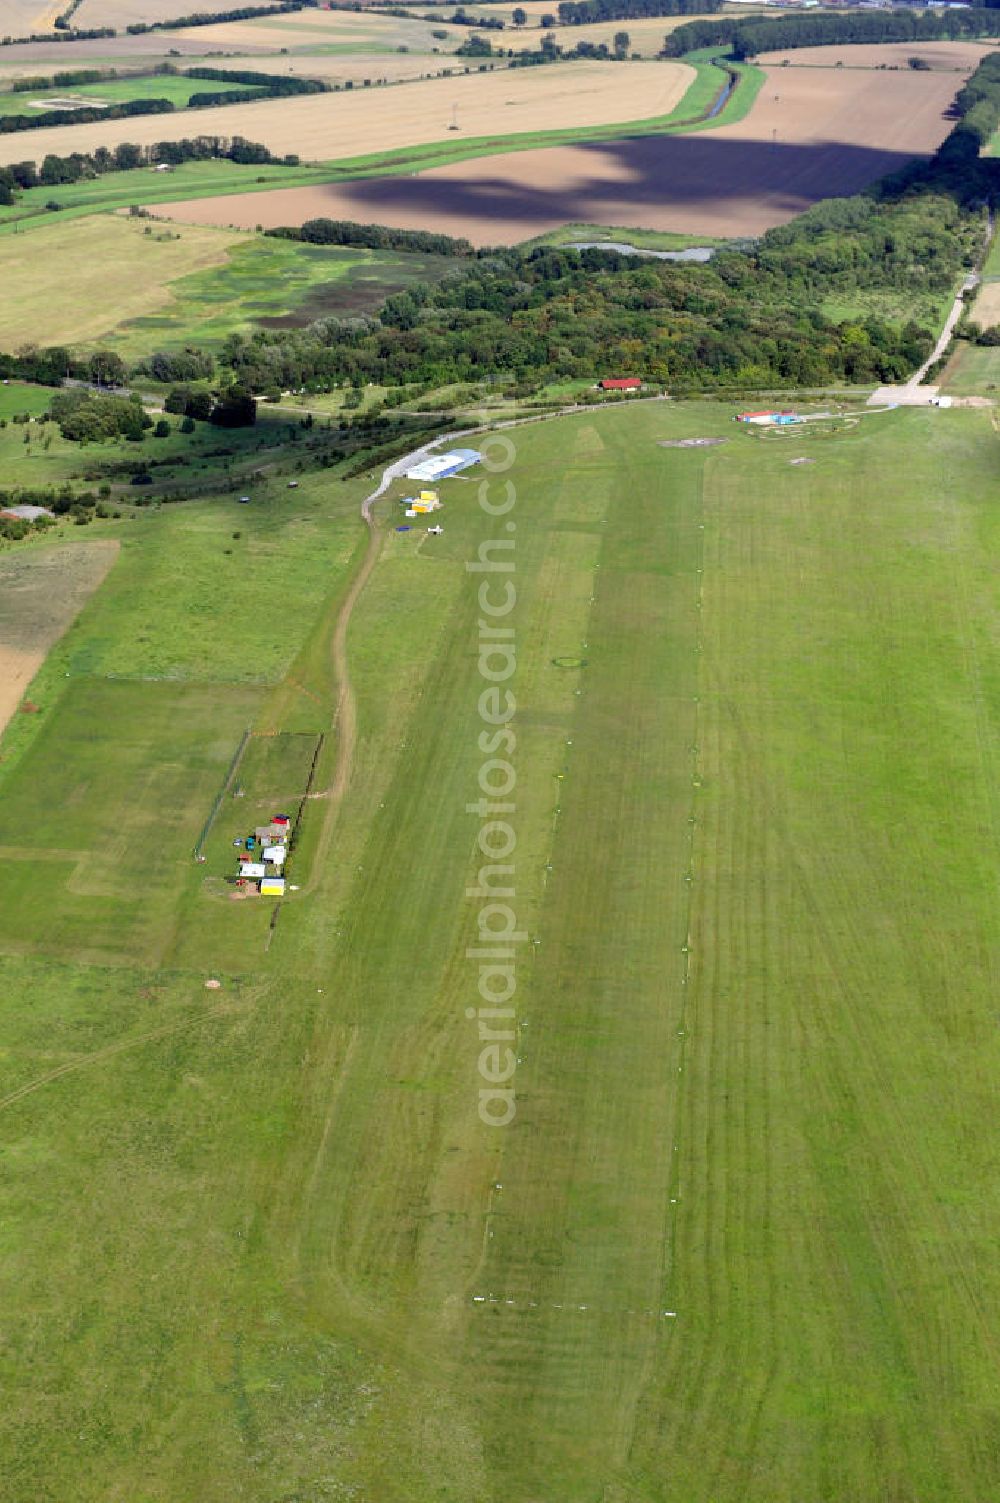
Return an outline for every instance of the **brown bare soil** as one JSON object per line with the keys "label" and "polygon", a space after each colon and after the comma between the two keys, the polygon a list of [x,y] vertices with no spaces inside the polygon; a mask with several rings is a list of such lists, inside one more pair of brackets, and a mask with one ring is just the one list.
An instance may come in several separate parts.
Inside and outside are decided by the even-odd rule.
{"label": "brown bare soil", "polygon": [[[48,153],[64,154],[132,141],[143,145],[191,134],[243,135],[281,154],[295,151],[307,160],[331,160],[438,141],[643,119],[668,113],[681,100],[695,73],[685,64],[640,62],[628,65],[626,88],[622,64],[583,62],[552,68],[525,69],[420,81],[395,88],[277,100],[173,114],[131,118],[31,132],[32,155],[40,161]],[[24,158],[25,144],[19,133],[0,137],[0,164]],[[457,109],[458,132],[452,133],[453,111]]]}
{"label": "brown bare soil", "polygon": [[273,227],[321,215],[462,234],[479,244],[515,243],[567,223],[593,223],[725,236],[755,234],[790,219],[821,198],[855,192],[915,155],[931,152],[952,127],[945,115],[955,89],[955,75],[933,72],[877,73],[861,70],[772,70],[745,121],[689,135],[638,138],[496,155],[404,177],[391,177],[162,206],[157,210],[191,222]]}
{"label": "brown bare soil", "polygon": [[906,68],[908,57],[920,57],[931,69],[967,73],[976,67],[985,53],[996,48],[994,41],[930,41],[925,43],[908,42],[881,44],[828,45],[762,54],[758,60],[763,66],[775,66],[787,62],[789,67],[833,67],[839,64],[844,68]]}
{"label": "brown bare soil", "polygon": [[43,550],[30,548],[0,557],[0,732],[18,709],[27,688],[44,661],[47,653],[75,618],[91,594],[103,580],[118,553],[118,542],[111,540],[67,544]]}
{"label": "brown bare soil", "polygon": [[1000,325],[1000,280],[983,284],[976,298],[972,313],[972,319],[984,328]]}

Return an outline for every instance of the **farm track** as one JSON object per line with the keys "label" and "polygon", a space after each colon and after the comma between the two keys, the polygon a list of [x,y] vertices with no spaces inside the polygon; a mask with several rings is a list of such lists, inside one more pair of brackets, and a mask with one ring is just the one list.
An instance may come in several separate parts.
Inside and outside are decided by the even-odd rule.
{"label": "farm track", "polygon": [[[310,794],[313,799],[324,800],[327,804],[309,879],[302,887],[303,894],[314,892],[329,849],[340,805],[349,785],[357,741],[357,700],[350,677],[347,638],[353,612],[375,568],[381,547],[381,533],[374,517],[374,506],[395,480],[403,477],[407,469],[439,447],[473,435],[503,430],[593,411],[589,406],[574,404],[555,412],[502,420],[438,435],[386,466],[378,486],[361,502],[361,514],[369,532],[368,544],[361,563],[335,620],[329,653],[336,693],[335,707],[329,730],[336,736],[336,758],[330,787]],[[636,399],[640,402],[663,401],[660,396]]]}

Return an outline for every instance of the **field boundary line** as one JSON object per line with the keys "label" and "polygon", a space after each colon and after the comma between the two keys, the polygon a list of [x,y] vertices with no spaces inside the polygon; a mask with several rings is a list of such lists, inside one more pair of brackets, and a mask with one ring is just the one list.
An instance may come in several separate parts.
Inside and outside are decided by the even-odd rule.
{"label": "field boundary line", "polygon": [[193,854],[197,858],[201,855],[202,849],[217,815],[222,802],[231,785],[252,733],[251,728],[246,727],[227,770],[224,780],[196,843]]}

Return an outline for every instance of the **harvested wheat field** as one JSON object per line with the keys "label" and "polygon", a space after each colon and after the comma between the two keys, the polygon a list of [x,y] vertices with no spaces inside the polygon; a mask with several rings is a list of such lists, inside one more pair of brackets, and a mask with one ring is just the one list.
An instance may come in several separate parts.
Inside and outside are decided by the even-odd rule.
{"label": "harvested wheat field", "polygon": [[792,67],[831,67],[881,69],[885,67],[906,69],[908,57],[919,58],[934,70],[971,73],[986,53],[997,48],[996,41],[973,41],[947,41],[905,42],[882,44],[840,44],[765,53],[756,60],[767,67],[786,63]]}
{"label": "harvested wheat field", "polygon": [[566,223],[592,223],[714,235],[756,234],[791,218],[822,198],[853,193],[915,155],[932,152],[951,127],[945,113],[955,91],[955,76],[936,72],[878,73],[856,70],[778,70],[768,70],[766,81],[746,119],[733,125],[691,134],[643,137],[495,155],[416,174],[159,206],[157,213],[196,223],[272,227],[322,215],[465,235],[478,244],[516,243]]}
{"label": "harvested wheat field", "polygon": [[71,624],[85,603],[107,574],[118,552],[118,542],[107,540],[68,544],[43,550],[29,549],[15,556],[0,557],[0,731],[24,700],[25,691],[53,645]]}
{"label": "harvested wheat field", "polygon": [[[403,18],[370,9],[360,13],[346,10],[329,11],[310,8],[300,11],[183,29],[175,33],[183,40],[199,40],[203,48],[232,47],[300,48],[335,47],[356,50],[375,47],[392,49],[399,45],[407,45],[430,51],[432,44],[432,29],[448,29],[444,14],[441,24]],[[453,46],[469,35],[465,27],[453,27]],[[85,0],[85,4],[101,4],[113,7],[117,0]]]}
{"label": "harvested wheat field", "polygon": [[[78,28],[113,27],[122,32],[130,24],[160,22],[191,15],[198,7],[189,0],[83,0],[73,17],[73,25]],[[240,5],[249,8],[271,4],[274,0],[240,0]]]}
{"label": "harvested wheat field", "polygon": [[612,50],[616,34],[624,29],[629,35],[632,54],[649,58],[656,57],[662,49],[667,33],[679,25],[688,23],[692,18],[686,15],[598,22],[590,24],[553,27],[543,31],[537,26],[520,29],[508,25],[499,44],[520,51],[538,49],[542,36],[550,36],[561,47],[567,50],[582,42],[597,45],[604,44]]}
{"label": "harvested wheat field", "polygon": [[[552,129],[617,123],[666,115],[679,103],[696,74],[687,64],[630,63],[627,88],[623,88],[622,64],[583,62],[561,66],[419,81],[397,88],[304,97],[198,110],[194,120],[191,111],[32,131],[31,154],[40,161],[47,153],[65,154],[128,141],[144,145],[193,134],[243,135],[281,154],[295,152],[307,160],[330,160],[465,137],[504,136]],[[0,137],[0,164],[21,160],[25,154],[24,139],[17,134]],[[456,108],[459,133],[450,131]]]}
{"label": "harvested wheat field", "polygon": [[0,0],[0,37],[19,37],[51,31],[55,20],[65,6],[56,0]]}
{"label": "harvested wheat field", "polygon": [[378,52],[266,55],[226,56],[223,67],[234,69],[245,68],[270,74],[324,79],[332,85],[349,81],[360,86],[365,79],[390,83],[438,77],[447,69],[455,73],[455,60],[445,54],[437,56],[411,50],[402,54]]}

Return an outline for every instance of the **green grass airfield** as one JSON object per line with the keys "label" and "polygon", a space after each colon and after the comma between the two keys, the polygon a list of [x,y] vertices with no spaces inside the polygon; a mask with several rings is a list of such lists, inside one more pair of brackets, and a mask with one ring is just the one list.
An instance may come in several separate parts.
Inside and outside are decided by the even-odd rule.
{"label": "green grass airfield", "polygon": [[[4,1503],[213,1503],[341,1500],[453,1503],[981,1503],[996,1492],[1000,1276],[996,1255],[998,1052],[998,443],[987,409],[903,410],[764,439],[739,430],[724,404],[646,402],[516,429],[514,533],[477,505],[478,474],[443,484],[442,537],[395,532],[400,484],[378,506],[378,556],[346,627],[352,710],[334,673],[338,620],[368,545],[357,507],[370,482],[321,474],[235,500],[194,501],[89,528],[122,542],[114,569],[48,659],[1,747],[0,1296]],[[479,768],[477,550],[486,537],[516,540],[516,748],[517,1118],[502,1130],[477,1118],[476,944]],[[325,737],[284,903],[230,900],[223,881],[250,806],[300,792],[310,747]],[[242,797],[223,796],[200,865],[191,854],[247,727],[254,731]],[[659,439],[722,437],[715,448],[662,449]]]}

